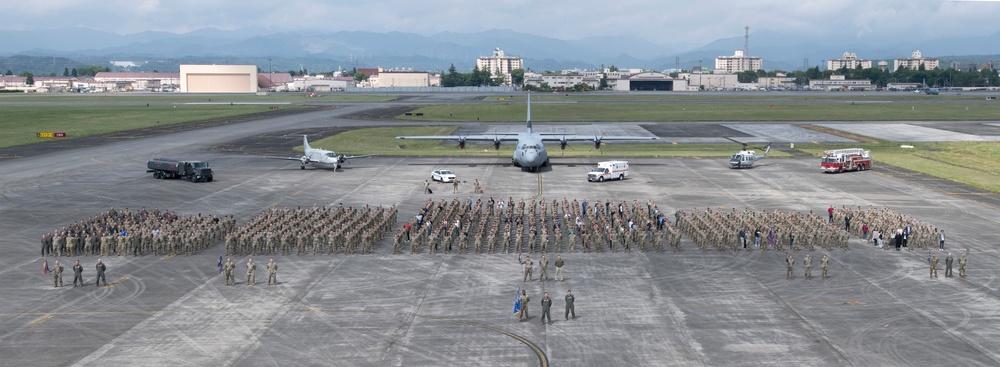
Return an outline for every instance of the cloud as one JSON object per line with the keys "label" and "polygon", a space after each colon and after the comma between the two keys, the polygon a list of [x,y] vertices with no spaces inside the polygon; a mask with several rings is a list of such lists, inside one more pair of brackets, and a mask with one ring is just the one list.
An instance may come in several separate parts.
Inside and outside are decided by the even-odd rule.
{"label": "cloud", "polygon": [[611,2],[590,0],[560,1],[498,0],[486,2],[447,0],[377,0],[373,1],[243,0],[34,0],[5,3],[3,29],[41,29],[77,26],[125,34],[149,31],[188,32],[204,28],[215,28],[227,30],[246,28],[274,31],[308,30],[327,31],[411,32],[427,35],[442,32],[474,32],[491,29],[507,29],[564,39],[578,39],[595,36],[634,36],[662,44],[703,44],[719,38],[743,36],[743,26],[749,25],[752,32],[771,31],[814,36],[820,38],[834,37],[857,38],[875,37],[904,40],[909,37],[918,40],[968,35],[992,34],[1000,31],[1000,23],[992,19],[1000,12],[1000,1],[882,0],[800,0],[718,0],[709,4],[702,1],[675,1],[619,0]]}

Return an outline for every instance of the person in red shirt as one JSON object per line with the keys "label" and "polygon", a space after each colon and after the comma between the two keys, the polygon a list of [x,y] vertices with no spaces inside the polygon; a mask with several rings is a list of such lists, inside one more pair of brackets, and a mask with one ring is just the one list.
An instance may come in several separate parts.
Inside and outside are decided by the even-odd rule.
{"label": "person in red shirt", "polygon": [[832,205],[828,208],[829,218],[829,222],[832,223],[833,223],[833,214],[835,210],[833,206]]}

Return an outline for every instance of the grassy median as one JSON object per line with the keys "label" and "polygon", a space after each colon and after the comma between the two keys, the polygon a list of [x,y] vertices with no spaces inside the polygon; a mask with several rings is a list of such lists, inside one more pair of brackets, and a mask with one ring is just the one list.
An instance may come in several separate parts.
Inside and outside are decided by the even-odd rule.
{"label": "grassy median", "polygon": [[[40,132],[65,132],[68,139],[153,127],[239,116],[270,111],[269,105],[180,105],[120,106],[116,105],[46,106],[2,106],[3,116],[0,120],[0,148],[46,141],[54,138],[38,138],[36,134]],[[298,106],[286,105],[281,109],[302,108]]]}
{"label": "grassy median", "polygon": [[[884,142],[856,145],[870,150],[877,170],[878,165],[890,165],[979,188],[1000,194],[1000,143],[992,142],[909,143]],[[845,145],[796,144],[796,149],[821,157],[824,150],[844,148]],[[904,144],[913,148],[901,148]]]}

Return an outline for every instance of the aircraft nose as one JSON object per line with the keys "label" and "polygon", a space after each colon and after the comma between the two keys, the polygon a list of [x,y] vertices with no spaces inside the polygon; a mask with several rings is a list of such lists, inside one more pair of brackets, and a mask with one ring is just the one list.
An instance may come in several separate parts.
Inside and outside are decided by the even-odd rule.
{"label": "aircraft nose", "polygon": [[536,152],[526,152],[524,155],[524,159],[527,164],[527,165],[532,166],[537,165],[539,156]]}

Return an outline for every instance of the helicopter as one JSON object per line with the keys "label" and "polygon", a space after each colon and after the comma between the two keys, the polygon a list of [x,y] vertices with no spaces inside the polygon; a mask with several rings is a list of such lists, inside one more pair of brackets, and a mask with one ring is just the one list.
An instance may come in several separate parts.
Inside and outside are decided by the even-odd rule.
{"label": "helicopter", "polygon": [[769,143],[766,147],[757,148],[763,150],[763,154],[759,156],[755,150],[751,150],[749,144],[731,138],[725,137],[727,139],[742,145],[742,150],[732,155],[729,162],[730,168],[751,168],[754,164],[754,163],[767,157],[771,146]]}

